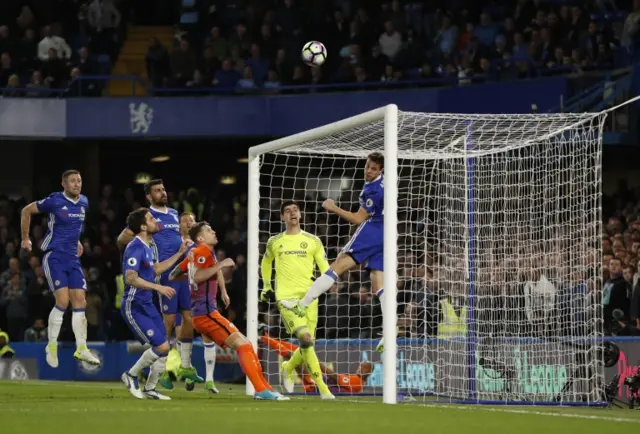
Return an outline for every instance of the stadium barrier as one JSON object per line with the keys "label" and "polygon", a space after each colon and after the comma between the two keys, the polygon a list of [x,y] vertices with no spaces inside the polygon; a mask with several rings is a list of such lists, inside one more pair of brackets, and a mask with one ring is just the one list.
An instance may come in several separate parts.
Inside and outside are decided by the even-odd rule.
{"label": "stadium barrier", "polygon": [[[101,366],[93,366],[86,363],[77,361],[72,357],[76,346],[72,343],[61,343],[58,349],[59,367],[54,369],[47,365],[45,358],[45,350],[46,342],[39,343],[12,342],[11,346],[16,351],[16,358],[25,368],[30,379],[34,372],[39,379],[46,380],[73,381],[118,381],[121,375],[137,361],[144,348],[136,342],[90,342],[88,346],[91,352],[102,361]],[[233,351],[218,349],[214,379],[223,382],[231,382],[244,377]],[[192,363],[200,373],[205,373],[203,347],[197,340],[193,348]],[[4,372],[10,372],[18,368],[14,367]],[[21,378],[14,374],[15,379]]]}
{"label": "stadium barrier", "polygon": [[530,113],[534,104],[540,113],[558,105],[561,97],[567,98],[568,77],[550,77],[542,79],[445,88],[421,88],[365,92],[321,93],[286,95],[263,95],[157,98],[150,97],[45,99],[35,98],[0,98],[0,136],[4,137],[137,139],[151,137],[171,138],[176,137],[280,136],[289,135],[323,125],[392,103],[397,104],[401,110],[419,112],[475,113]]}
{"label": "stadium barrier", "polygon": [[[509,339],[510,345],[500,346],[509,350],[503,354],[492,353],[515,371],[515,379],[507,386],[503,377],[489,368],[478,365],[475,370],[478,399],[503,391],[509,386],[512,393],[517,388],[523,398],[536,393],[539,401],[542,393],[551,401],[574,376],[573,370],[578,366],[572,359],[574,352],[551,348],[566,345],[566,342],[553,342],[522,338]],[[419,346],[417,340],[398,339],[397,385],[398,393],[410,393],[416,395],[440,395],[439,391],[446,389],[465,390],[467,370],[463,364],[452,359],[464,354],[465,342],[460,342],[461,350],[454,351],[450,340],[446,345],[450,351],[434,351],[438,340],[424,341]],[[383,371],[381,355],[375,351],[377,341],[367,340],[318,340],[315,347],[318,358],[339,373],[355,373],[361,361],[370,361],[374,364],[373,374],[368,379],[363,393],[382,395]],[[638,372],[640,361],[640,338],[604,338],[610,342],[614,342],[620,347],[621,353],[618,365],[605,370],[605,384],[609,383],[620,373],[618,399],[629,401],[629,388],[623,384],[625,378]],[[269,350],[266,377],[273,384],[278,384],[281,359],[274,351]],[[550,363],[546,354],[562,354],[562,363]],[[482,353],[475,358],[480,361]],[[481,345],[477,345],[478,350],[482,351]]]}

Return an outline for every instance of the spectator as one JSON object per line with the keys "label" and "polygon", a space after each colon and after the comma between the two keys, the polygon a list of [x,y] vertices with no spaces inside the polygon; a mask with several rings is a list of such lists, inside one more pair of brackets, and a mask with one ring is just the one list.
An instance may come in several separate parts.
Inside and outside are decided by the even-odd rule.
{"label": "spectator", "polygon": [[267,79],[264,84],[264,88],[267,89],[274,90],[278,89],[281,86],[278,74],[275,69],[269,69],[267,76]]}
{"label": "spectator", "polygon": [[8,53],[10,56],[15,57],[17,53],[17,48],[16,40],[10,36],[10,32],[9,27],[5,25],[0,25],[0,53]]}
{"label": "spectator", "polygon": [[55,50],[57,57],[69,60],[72,54],[71,49],[65,40],[58,36],[54,35],[51,26],[48,25],[43,28],[43,38],[38,45],[38,58],[44,62],[50,60],[51,49]]}
{"label": "spectator", "polygon": [[19,61],[22,66],[28,70],[31,69],[35,69],[39,67],[38,58],[38,44],[34,30],[28,27],[25,31],[24,36],[19,45]]}
{"label": "spectator", "polygon": [[247,60],[246,65],[251,67],[254,78],[258,84],[262,84],[267,74],[269,65],[267,60],[264,57],[263,59],[259,44],[251,44],[251,57]]}
{"label": "spectator", "polygon": [[226,39],[221,36],[221,32],[219,26],[215,26],[211,28],[209,40],[207,42],[207,46],[210,50],[212,56],[218,60],[218,62],[222,62],[226,58],[229,56],[229,45]]}
{"label": "spectator", "polygon": [[231,88],[235,87],[238,82],[242,77],[232,68],[232,63],[231,59],[225,59],[222,64],[221,70],[217,71],[214,76],[213,84],[221,88]]}
{"label": "spectator", "polygon": [[200,65],[198,69],[203,77],[203,80],[207,82],[207,83],[211,83],[214,75],[217,70],[220,69],[221,63],[215,55],[213,50],[210,46],[206,46],[203,52],[203,56]]}
{"label": "spectator", "polygon": [[29,342],[44,342],[48,341],[47,328],[44,321],[42,318],[37,318],[34,322],[32,326],[25,331],[24,337],[24,341]]}
{"label": "spectator", "polygon": [[393,61],[395,57],[401,49],[402,43],[402,37],[399,32],[395,30],[391,21],[386,21],[384,25],[386,30],[380,35],[379,40],[380,47],[383,54]]}
{"label": "spectator", "polygon": [[453,25],[450,17],[446,15],[442,17],[441,26],[437,34],[434,42],[439,49],[440,53],[446,56],[454,52],[457,46],[458,38],[458,29]]}
{"label": "spectator", "polygon": [[37,70],[32,73],[31,81],[26,85],[27,89],[33,89],[26,92],[26,96],[31,97],[44,97],[48,96],[48,91],[49,85],[43,81],[41,71]]}
{"label": "spectator", "polygon": [[116,45],[117,29],[121,21],[121,17],[120,13],[111,0],[94,0],[90,5],[87,12],[87,19],[91,29],[92,39],[92,52],[100,54],[106,54],[114,58]]}
{"label": "spectator", "polygon": [[99,69],[97,63],[90,57],[88,47],[81,47],[78,51],[78,57],[72,62],[72,66],[79,69],[80,73],[83,75],[99,75]]}
{"label": "spectator", "polygon": [[605,327],[613,325],[613,318],[612,314],[614,309],[618,309],[622,310],[627,318],[629,317],[629,304],[630,306],[629,296],[631,292],[629,285],[623,276],[621,261],[617,258],[613,258],[609,260],[608,268],[610,277],[603,287],[602,300]]}
{"label": "spectator", "polygon": [[164,79],[170,75],[169,56],[167,49],[156,36],[150,39],[146,56],[145,55],[147,75],[154,87],[160,87]]}
{"label": "spectator", "polygon": [[0,89],[6,86],[10,77],[15,74],[16,70],[13,65],[11,57],[7,52],[0,54]]}
{"label": "spectator", "polygon": [[45,81],[53,88],[60,88],[67,83],[68,69],[65,61],[59,58],[55,48],[49,48],[48,59],[43,64],[43,72],[45,76]]}
{"label": "spectator", "polygon": [[237,86],[241,89],[252,89],[256,88],[256,84],[254,79],[253,70],[251,66],[247,65],[244,70],[243,78],[237,82]]}
{"label": "spectator", "polygon": [[7,332],[11,340],[20,340],[23,336],[29,309],[25,295],[24,281],[19,274],[14,274],[9,281],[2,289],[0,297],[0,310],[4,311],[7,323]]}
{"label": "spectator", "polygon": [[180,42],[180,47],[172,52],[170,58],[171,80],[177,87],[185,85],[188,79],[192,77],[197,67],[197,63],[195,55],[191,49],[189,42],[184,37]]}
{"label": "spectator", "polygon": [[247,27],[243,24],[238,24],[235,29],[235,32],[229,40],[229,47],[232,52],[235,48],[242,58],[249,50],[251,42],[247,33]]}
{"label": "spectator", "polygon": [[8,78],[6,89],[1,93],[5,97],[14,97],[14,98],[18,97],[23,96],[23,92],[21,90],[21,86],[19,77],[15,73]]}
{"label": "spectator", "polygon": [[485,46],[491,46],[495,40],[498,33],[497,27],[492,23],[491,16],[487,13],[482,13],[480,16],[480,23],[475,28],[474,32],[474,36],[478,38],[479,42]]}

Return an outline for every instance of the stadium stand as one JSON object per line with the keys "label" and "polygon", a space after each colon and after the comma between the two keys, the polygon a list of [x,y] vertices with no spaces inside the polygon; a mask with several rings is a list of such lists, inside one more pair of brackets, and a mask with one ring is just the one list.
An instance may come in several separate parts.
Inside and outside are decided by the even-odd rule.
{"label": "stadium stand", "polygon": [[[561,74],[583,74],[591,70],[605,70],[626,65],[637,51],[639,2],[584,1],[579,4],[567,1],[493,1],[487,6],[480,2],[461,0],[454,2],[399,1],[339,2],[313,1],[311,8],[294,0],[247,2],[201,0],[180,2],[163,1],[146,8],[146,2],[108,1],[96,1],[63,2],[64,8],[49,10],[38,3],[6,8],[0,33],[0,86],[5,96],[36,96],[45,93],[56,96],[126,96],[132,94],[170,95],[262,92],[295,92],[341,90],[357,88],[436,86],[511,80]],[[323,68],[314,72],[300,62],[299,49],[309,39],[324,40],[330,54]]]}

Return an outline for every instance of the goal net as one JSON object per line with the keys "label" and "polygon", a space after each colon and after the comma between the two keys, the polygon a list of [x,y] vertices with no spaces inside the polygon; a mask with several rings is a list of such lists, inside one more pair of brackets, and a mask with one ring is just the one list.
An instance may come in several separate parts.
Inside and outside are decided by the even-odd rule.
{"label": "goal net", "polygon": [[[357,267],[341,276],[334,287],[320,298],[315,351],[329,373],[356,374],[364,361],[372,362],[373,372],[364,378],[362,391],[334,385],[335,392],[358,395],[385,394],[385,403],[406,400],[510,404],[519,403],[598,404],[603,402],[604,369],[597,350],[603,334],[602,310],[594,295],[601,287],[601,135],[605,114],[503,115],[433,114],[390,111],[384,108],[251,149],[248,319],[249,337],[258,344],[267,379],[274,385],[280,382],[279,366],[285,358],[258,338],[264,334],[296,344],[286,332],[274,303],[258,303],[257,287],[261,287],[258,265],[268,238],[284,230],[279,211],[282,200],[296,199],[301,205],[303,229],[321,238],[330,263],[335,259],[357,228],[320,207],[324,199],[332,197],[343,210],[356,211],[364,182],[363,169],[368,154],[386,151],[385,198],[398,198],[393,204],[385,203],[385,253],[398,252],[385,257],[385,292],[398,320],[387,320],[387,337],[397,329],[397,347],[388,344],[384,357],[374,351],[384,329],[380,303],[372,291],[367,270]],[[300,374],[295,393],[313,393],[313,386]]]}

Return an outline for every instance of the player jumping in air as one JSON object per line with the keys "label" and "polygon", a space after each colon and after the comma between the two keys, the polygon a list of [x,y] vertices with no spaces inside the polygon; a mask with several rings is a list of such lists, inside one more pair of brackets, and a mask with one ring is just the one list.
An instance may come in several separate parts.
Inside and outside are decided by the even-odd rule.
{"label": "player jumping in air", "polygon": [[[151,246],[153,234],[159,232],[158,223],[147,208],[140,208],[128,214],[127,226],[136,236],[127,246],[123,256],[122,270],[124,274],[125,290],[121,311],[122,316],[136,338],[143,344],[150,344],[151,348],[146,350],[132,368],[122,374],[121,378],[129,391],[135,397],[141,399],[147,398],[170,401],[169,397],[159,394],[155,389],[161,374],[165,371],[167,357],[170,347],[166,337],[166,333],[162,317],[153,301],[152,292],[156,291],[167,299],[173,298],[177,294],[174,288],[154,283],[156,275],[160,275],[171,268],[181,257],[187,249],[188,241],[182,242],[176,253],[162,262],[155,262]],[[150,373],[143,390],[140,390],[138,376],[146,367],[150,367]]]}
{"label": "player jumping in air", "polygon": [[230,258],[218,263],[215,257],[213,250],[218,241],[215,233],[206,222],[198,222],[190,229],[190,237],[198,246],[190,250],[187,256],[170,274],[170,279],[182,279],[185,275],[189,280],[193,327],[202,334],[204,345],[214,343],[222,347],[229,347],[236,350],[241,368],[253,385],[256,392],[254,398],[261,400],[289,400],[287,398],[274,391],[265,378],[258,358],[250,342],[239,331],[234,325],[220,314],[217,309],[217,281],[220,271],[225,268],[236,266]]}
{"label": "player jumping in air", "polygon": [[[161,302],[163,318],[168,341],[174,333],[176,314],[180,312],[182,319],[182,325],[176,343],[181,359],[181,366],[177,373],[181,377],[199,383],[204,383],[204,379],[199,376],[191,363],[193,332],[191,320],[188,284],[184,282],[169,282],[168,272],[161,275],[159,283],[164,286],[171,286],[176,292],[176,296],[170,299],[165,297]],[[167,207],[168,199],[162,179],[154,179],[144,185],[144,191],[147,199],[151,204],[149,210],[158,223],[159,231],[153,235],[153,240],[158,252],[158,261],[163,261],[173,256],[180,248],[182,241],[180,231],[179,216],[177,210]],[[118,242],[121,246],[126,245],[133,239],[134,235],[131,228],[125,228],[118,238]],[[160,383],[164,388],[172,389],[173,385],[169,376],[165,373]]]}
{"label": "player jumping in air", "polygon": [[[216,346],[214,342],[204,344],[204,356],[206,372],[205,381],[205,389],[211,393],[217,394],[219,392],[214,382],[214,374],[216,358]],[[190,240],[189,231],[196,223],[194,214],[185,211],[180,217],[180,230],[183,240]],[[218,287],[220,291],[221,298],[224,304],[225,308],[228,308],[230,301],[226,288],[224,277],[221,270],[217,276]],[[182,316],[176,317],[176,335],[180,335],[182,324]],[[187,390],[193,390],[195,384],[193,380],[187,378],[185,382]],[[192,241],[187,250],[187,252],[196,246]],[[188,290],[188,281],[182,281],[181,283],[186,285]]]}
{"label": "player jumping in air", "polygon": [[[373,370],[373,364],[368,361],[362,361],[355,374],[338,374],[331,368],[324,363],[320,363],[320,368],[323,374],[325,382],[339,393],[351,393],[356,394],[362,392],[363,388],[371,374]],[[271,337],[266,332],[258,339],[266,345],[277,352],[282,357],[289,360],[289,362],[285,361],[282,365],[290,363],[290,359],[294,353],[300,349],[295,344]],[[308,379],[303,375],[303,386],[306,392],[314,392],[316,389],[316,384],[312,379]],[[303,374],[301,365],[296,371],[300,374]],[[293,382],[290,386],[289,394],[293,392]]]}
{"label": "player jumping in air", "polygon": [[48,318],[48,344],[46,348],[46,361],[53,368],[58,368],[57,342],[65,313],[70,302],[73,308],[72,317],[72,326],[77,348],[74,354],[75,359],[97,366],[101,363],[87,348],[87,323],[85,315],[87,287],[79,257],[83,254],[82,245],[79,241],[88,207],[88,199],[81,194],[82,180],[80,173],[76,170],[67,170],[62,175],[63,192],[56,192],[37,202],[33,202],[23,208],[21,215],[21,248],[28,252],[32,251],[32,244],[29,238],[31,216],[40,213],[48,213],[48,230],[41,247],[44,254],[42,265],[50,290],[54,292],[55,304]]}
{"label": "player jumping in air", "polygon": [[285,375],[282,376],[285,389],[290,393],[293,387],[293,376],[295,371],[304,362],[313,379],[317,385],[322,399],[335,399],[323,379],[322,371],[314,349],[314,340],[318,317],[318,302],[314,299],[299,316],[281,306],[285,300],[299,299],[312,284],[316,265],[322,274],[329,269],[323,244],[319,238],[302,230],[300,224],[301,215],[298,205],[295,201],[284,201],[281,206],[281,217],[286,227],[286,231],[268,239],[266,250],[261,262],[261,270],[264,288],[260,297],[262,301],[267,301],[268,294],[273,291],[272,282],[273,263],[275,259],[276,282],[275,295],[282,320],[289,334],[300,340],[300,348],[293,352],[290,361],[282,366]]}
{"label": "player jumping in air", "polygon": [[[322,205],[328,212],[332,212],[351,223],[359,226],[350,240],[328,270],[316,280],[303,298],[297,301],[293,300],[282,300],[282,306],[291,310],[299,316],[304,317],[310,305],[321,295],[330,289],[338,277],[358,264],[362,265],[369,270],[372,290],[378,297],[384,313],[383,266],[384,189],[384,157],[381,153],[375,152],[368,156],[364,170],[365,184],[359,198],[360,207],[358,211],[354,213],[339,208],[332,199],[325,200]],[[382,352],[384,348],[384,343],[382,339],[377,347],[377,352]]]}

